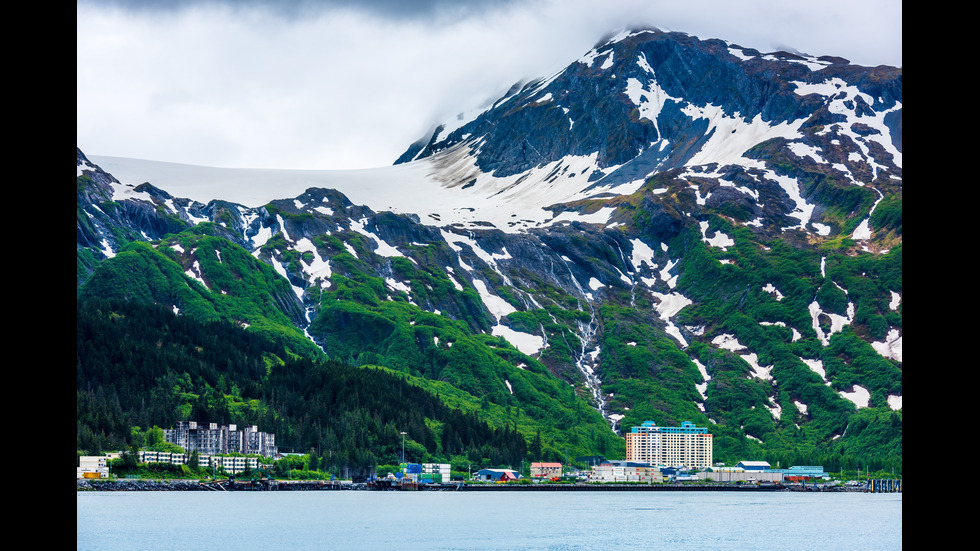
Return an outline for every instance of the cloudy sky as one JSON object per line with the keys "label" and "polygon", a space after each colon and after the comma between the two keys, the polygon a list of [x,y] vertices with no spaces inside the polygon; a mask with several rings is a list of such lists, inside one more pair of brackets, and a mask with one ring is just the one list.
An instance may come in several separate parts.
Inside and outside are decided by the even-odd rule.
{"label": "cloudy sky", "polygon": [[900,0],[823,0],[817,3],[780,0],[380,0],[77,0],[77,144],[86,154],[126,157],[223,167],[262,168],[348,169],[387,166],[435,123],[494,99],[517,80],[550,76],[584,54],[605,34],[638,25],[685,32],[703,38],[719,38],[764,51],[783,49],[817,55],[838,55],[860,65],[902,65],[902,4]]}

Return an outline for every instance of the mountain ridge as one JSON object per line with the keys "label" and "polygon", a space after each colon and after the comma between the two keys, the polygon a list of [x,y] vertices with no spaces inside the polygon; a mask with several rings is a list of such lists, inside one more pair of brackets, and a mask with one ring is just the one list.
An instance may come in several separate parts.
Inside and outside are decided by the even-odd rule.
{"label": "mountain ridge", "polygon": [[[112,256],[132,242],[151,241],[194,280],[194,260],[183,242],[226,252],[208,256],[216,269],[232,244],[288,281],[294,295],[278,307],[329,356],[356,365],[377,364],[421,378],[446,382],[500,406],[523,408],[541,426],[566,426],[568,434],[549,429],[549,436],[586,452],[604,440],[578,404],[553,418],[558,402],[590,404],[610,430],[654,420],[661,424],[689,420],[709,425],[720,444],[716,457],[745,453],[775,457],[859,448],[874,456],[865,440],[877,438],[890,461],[901,461],[901,429],[889,415],[901,411],[901,69],[852,67],[842,58],[760,53],[717,40],[702,41],[682,33],[638,32],[615,35],[551,78],[516,86],[488,109],[452,130],[436,128],[424,147],[411,146],[393,167],[362,171],[205,171],[183,186],[167,175],[190,167],[114,160],[124,184],[78,151],[78,292],[93,293],[92,281],[121,261]],[[245,181],[264,187],[262,200],[250,206],[201,194],[207,201],[174,198],[202,181],[247,196]],[[201,279],[208,293],[254,296],[255,291],[215,285],[225,268]],[[270,323],[246,312],[240,323]],[[876,421],[892,427],[872,438]],[[578,432],[591,434],[590,444],[576,441]]]}

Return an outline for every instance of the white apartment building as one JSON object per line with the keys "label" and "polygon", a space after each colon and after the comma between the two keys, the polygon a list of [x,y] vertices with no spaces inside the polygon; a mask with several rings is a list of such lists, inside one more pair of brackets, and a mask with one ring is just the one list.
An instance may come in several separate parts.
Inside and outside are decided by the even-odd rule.
{"label": "white apartment building", "polygon": [[88,478],[108,478],[109,474],[108,465],[108,458],[105,456],[81,456],[79,459],[79,465],[76,469],[77,475],[77,479]]}
{"label": "white apartment building", "polygon": [[661,428],[656,426],[654,422],[649,421],[638,427],[632,427],[631,431],[625,435],[627,451],[626,460],[645,463],[652,465],[662,465],[662,451]]}
{"label": "white apartment building", "polygon": [[[227,456],[204,454],[199,454],[199,460],[200,466],[208,468],[222,468],[229,473],[236,474],[245,470],[258,468],[259,464],[257,457]],[[143,463],[165,463],[177,465],[187,464],[189,458],[189,454],[140,450],[138,454],[138,462]]]}
{"label": "white apartment building", "polygon": [[712,435],[708,433],[706,428],[698,427],[689,422],[682,422],[680,427],[658,427],[654,421],[647,421],[638,427],[632,427],[631,432],[626,434],[627,460],[668,467],[683,467],[702,469],[709,467],[713,464],[713,444]]}

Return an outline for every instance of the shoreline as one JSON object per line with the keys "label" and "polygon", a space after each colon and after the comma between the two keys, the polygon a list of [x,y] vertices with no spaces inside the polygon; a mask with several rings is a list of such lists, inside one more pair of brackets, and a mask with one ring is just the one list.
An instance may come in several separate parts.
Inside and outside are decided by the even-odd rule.
{"label": "shoreline", "polygon": [[867,492],[866,487],[854,487],[823,485],[818,484],[802,486],[775,484],[604,484],[464,484],[456,483],[421,485],[406,487],[373,488],[364,483],[313,481],[233,481],[129,479],[123,480],[94,480],[78,479],[75,491],[113,492],[122,491],[427,491],[500,492],[627,491],[712,491],[767,492],[799,491],[814,492]]}

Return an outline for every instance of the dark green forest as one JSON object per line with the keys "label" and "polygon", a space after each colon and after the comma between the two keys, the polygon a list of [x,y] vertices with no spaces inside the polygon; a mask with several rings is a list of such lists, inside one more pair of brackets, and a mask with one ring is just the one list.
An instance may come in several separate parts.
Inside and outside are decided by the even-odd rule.
{"label": "dark green forest", "polygon": [[284,346],[226,321],[203,322],[156,305],[81,297],[77,302],[76,348],[77,380],[85,382],[77,387],[77,449],[87,455],[133,447],[138,433],[152,426],[171,427],[180,419],[258,426],[262,431],[275,433],[280,450],[308,453],[318,458],[317,470],[344,476],[363,477],[373,473],[378,465],[399,463],[402,443],[401,432],[407,432],[406,461],[449,461],[479,465],[520,465],[522,460],[536,460],[523,436],[510,426],[492,428],[475,414],[446,406],[439,397],[386,370],[350,366],[336,361],[290,358]]}

